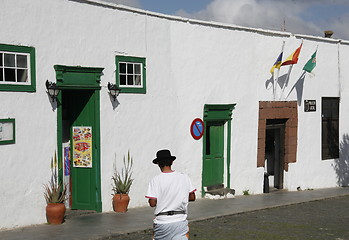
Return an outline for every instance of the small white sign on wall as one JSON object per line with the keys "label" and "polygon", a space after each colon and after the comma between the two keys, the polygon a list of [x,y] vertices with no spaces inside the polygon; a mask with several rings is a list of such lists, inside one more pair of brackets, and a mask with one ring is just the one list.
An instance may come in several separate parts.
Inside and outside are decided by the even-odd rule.
{"label": "small white sign on wall", "polygon": [[0,144],[8,144],[15,143],[15,120],[13,119],[0,119]]}

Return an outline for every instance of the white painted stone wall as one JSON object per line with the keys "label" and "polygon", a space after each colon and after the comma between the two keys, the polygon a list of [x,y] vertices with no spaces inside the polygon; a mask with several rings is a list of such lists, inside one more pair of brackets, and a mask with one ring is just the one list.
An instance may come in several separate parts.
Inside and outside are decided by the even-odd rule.
{"label": "white painted stone wall", "polygon": [[[0,118],[16,118],[16,145],[0,145],[0,197],[1,229],[46,222],[43,186],[50,178],[50,160],[56,148],[57,112],[53,109],[44,84],[46,80],[55,81],[54,65],[58,64],[72,66],[103,67],[101,98],[101,176],[102,208],[104,212],[111,211],[111,179],[114,159],[121,165],[123,156],[129,149],[134,159],[134,172],[135,180],[130,193],[131,197],[130,207],[146,206],[148,201],[144,198],[149,180],[160,171],[151,162],[157,150],[168,147],[177,158],[173,169],[187,173],[198,188],[197,196],[201,197],[202,155],[202,140],[196,141],[190,136],[189,127],[194,118],[203,117],[204,104],[236,104],[233,114],[231,148],[231,186],[239,196],[246,189],[252,194],[263,193],[263,168],[257,168],[258,101],[273,101],[272,89],[266,89],[266,81],[271,78],[269,71],[280,51],[285,40],[284,58],[290,54],[304,41],[298,64],[294,66],[290,76],[289,84],[283,94],[287,94],[301,74],[303,67],[318,46],[317,65],[314,70],[315,76],[305,75],[303,94],[298,110],[298,145],[297,162],[289,165],[289,171],[285,173],[284,188],[290,190],[313,188],[337,187],[336,160],[321,160],[321,97],[341,97],[340,132],[341,139],[348,133],[349,125],[348,117],[345,113],[348,106],[348,86],[349,42],[277,32],[189,20],[120,7],[113,9],[116,5],[107,4],[100,6],[65,0],[22,0],[0,2],[0,43],[35,47],[37,91],[33,93],[19,92],[0,92]],[[107,83],[115,81],[115,58],[117,54],[145,57],[147,62],[147,94],[119,94],[117,106],[113,105],[106,88]],[[303,99],[316,99],[317,112],[304,113]],[[298,100],[294,90],[286,100]],[[279,76],[287,73],[289,67],[282,67]],[[275,96],[278,101],[281,92],[279,87]]]}

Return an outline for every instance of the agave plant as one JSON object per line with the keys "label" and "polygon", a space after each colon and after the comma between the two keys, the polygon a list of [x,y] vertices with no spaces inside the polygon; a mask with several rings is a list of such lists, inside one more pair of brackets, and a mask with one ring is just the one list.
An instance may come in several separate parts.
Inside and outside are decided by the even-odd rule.
{"label": "agave plant", "polygon": [[124,155],[123,159],[124,167],[122,168],[121,173],[117,170],[115,162],[114,163],[114,173],[112,177],[113,182],[113,186],[112,190],[114,191],[114,194],[128,194],[130,190],[130,188],[133,182],[132,173],[133,160],[131,156],[130,157],[130,152],[128,151],[127,161]]}
{"label": "agave plant", "polygon": [[51,158],[51,178],[48,184],[44,184],[44,196],[46,200],[47,203],[64,203],[64,202],[66,198],[66,186],[61,182],[59,182],[58,177],[58,172],[57,159],[56,152],[53,158]]}

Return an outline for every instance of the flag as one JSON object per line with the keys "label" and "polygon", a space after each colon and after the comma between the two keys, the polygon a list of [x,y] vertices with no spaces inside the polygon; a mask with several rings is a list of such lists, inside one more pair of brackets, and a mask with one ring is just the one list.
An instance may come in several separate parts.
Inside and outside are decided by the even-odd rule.
{"label": "flag", "polygon": [[310,73],[315,67],[316,65],[316,55],[317,51],[315,51],[308,62],[304,65],[303,70],[304,70]]}
{"label": "flag", "polygon": [[283,62],[282,62],[281,66],[290,65],[297,64],[298,60],[298,57],[300,53],[302,47],[302,43],[299,48],[298,48]]}
{"label": "flag", "polygon": [[280,68],[282,61],[283,52],[281,52],[276,61],[270,70],[270,71],[273,75],[275,68],[280,69]]}

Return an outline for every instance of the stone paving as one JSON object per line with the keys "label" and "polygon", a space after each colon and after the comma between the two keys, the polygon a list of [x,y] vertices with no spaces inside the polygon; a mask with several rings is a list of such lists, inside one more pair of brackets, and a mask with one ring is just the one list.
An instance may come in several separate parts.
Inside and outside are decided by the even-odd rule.
{"label": "stone paving", "polygon": [[[190,223],[190,239],[205,240],[233,240],[237,239],[250,240],[267,240],[271,239],[286,240],[345,240],[349,239],[349,196],[343,196],[334,198],[309,202],[274,208],[213,218],[200,221],[194,221]],[[150,229],[144,231],[116,236],[109,239],[118,240],[128,240],[151,239],[152,233]]]}
{"label": "stone paving", "polygon": [[[189,218],[191,229],[191,239],[241,239],[245,240],[266,239],[321,239],[338,240],[349,239],[349,218],[349,187],[332,188],[298,191],[278,191],[265,194],[241,196],[216,200],[201,199],[189,204]],[[140,239],[151,239],[151,233],[153,214],[154,209],[147,207],[129,209],[128,213],[118,213],[112,212],[73,216],[60,225],[54,225],[42,224],[0,231],[0,240],[58,240],[65,239],[69,240]]]}

